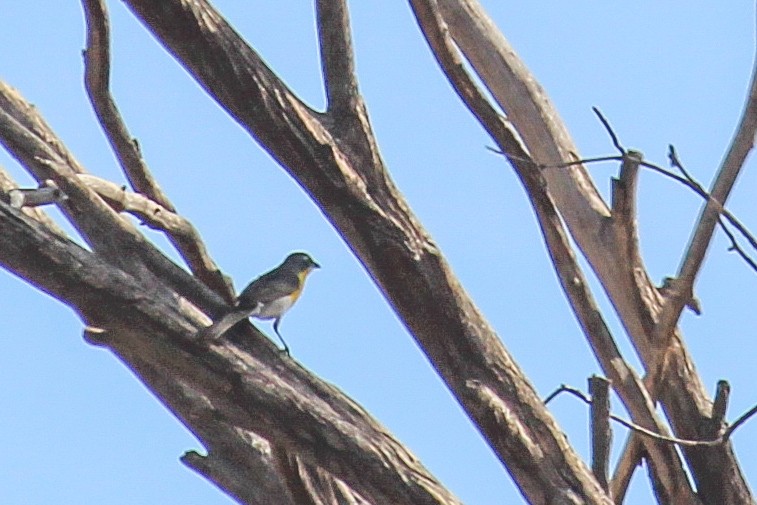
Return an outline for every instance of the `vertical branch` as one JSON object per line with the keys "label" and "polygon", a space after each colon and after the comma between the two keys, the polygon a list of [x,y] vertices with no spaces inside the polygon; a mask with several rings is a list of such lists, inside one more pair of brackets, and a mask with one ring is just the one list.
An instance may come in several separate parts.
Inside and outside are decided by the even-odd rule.
{"label": "vertical branch", "polygon": [[589,392],[591,396],[591,426],[592,470],[596,479],[605,491],[609,491],[608,478],[608,470],[612,433],[610,426],[610,406],[609,389],[610,383],[604,378],[595,375],[589,378]]}
{"label": "vertical branch", "polygon": [[724,428],[726,424],[725,418],[730,396],[730,384],[724,380],[720,380],[717,384],[715,397],[713,403],[712,418],[713,432],[719,435]]}
{"label": "vertical branch", "polygon": [[346,0],[317,0],[316,5],[318,32],[321,57],[321,62],[327,99],[327,110],[338,115],[354,111],[356,103],[359,97],[357,80],[355,76],[355,68],[354,59]]}

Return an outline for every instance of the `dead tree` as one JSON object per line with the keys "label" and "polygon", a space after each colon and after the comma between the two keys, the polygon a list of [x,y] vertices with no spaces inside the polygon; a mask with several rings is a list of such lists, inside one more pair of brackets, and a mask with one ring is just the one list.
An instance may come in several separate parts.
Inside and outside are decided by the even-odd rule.
{"label": "dead tree", "polygon": [[[132,187],[128,190],[88,173],[18,93],[4,83],[0,89],[0,142],[40,182],[54,188],[57,204],[93,251],[76,246],[41,210],[9,205],[10,195],[0,203],[0,264],[75,310],[85,324],[85,338],[117,355],[204,444],[209,456],[188,453],[183,461],[243,503],[357,503],[419,505],[460,503],[406,448],[347,396],[281,355],[251,326],[238,330],[230,339],[207,345],[194,339],[195,333],[234,299],[229,284],[207,253],[193,225],[180,216],[152,176],[128,132],[109,93],[109,27],[103,0],[83,0],[87,21],[86,84],[94,109]],[[316,112],[296,96],[206,0],[124,0],[128,7],[201,85],[305,189],[356,254],[526,498],[531,504],[567,503],[607,504],[622,500],[625,486],[641,457],[649,462],[653,487],[661,504],[734,504],[755,503],[729,442],[684,446],[680,454],[670,442],[650,436],[631,435],[622,462],[605,489],[576,454],[532,386],[462,288],[435,245],[390,179],[374,137],[355,74],[346,0],[316,0],[318,32],[327,108]],[[475,0],[409,0],[413,13],[445,77],[515,170],[532,205],[560,282],[599,364],[634,424],[658,434],[693,440],[717,439],[721,426],[676,326],[728,196],[752,143],[757,125],[754,84],[740,125],[703,210],[680,272],[662,292],[649,280],[639,252],[635,219],[636,180],[643,158],[622,148],[620,169],[609,204],[597,192],[566,129],[546,95]],[[645,367],[646,378],[640,377],[622,357],[578,265],[568,232],[601,281]],[[167,235],[191,270],[191,276],[163,255],[141,232],[118,215],[128,211]],[[496,102],[482,92],[462,61],[467,60]],[[3,177],[2,190],[7,195],[15,184]],[[655,402],[662,404],[667,422],[656,413]]]}

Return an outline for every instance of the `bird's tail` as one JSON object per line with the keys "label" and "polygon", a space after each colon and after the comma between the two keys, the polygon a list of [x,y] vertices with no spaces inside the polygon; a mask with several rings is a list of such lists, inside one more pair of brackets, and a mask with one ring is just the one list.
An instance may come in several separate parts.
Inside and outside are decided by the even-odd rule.
{"label": "bird's tail", "polygon": [[209,341],[218,339],[227,331],[239,322],[260,311],[257,307],[252,310],[248,308],[242,309],[238,308],[226,314],[216,321],[210,326],[206,327],[198,332],[196,338],[201,341]]}

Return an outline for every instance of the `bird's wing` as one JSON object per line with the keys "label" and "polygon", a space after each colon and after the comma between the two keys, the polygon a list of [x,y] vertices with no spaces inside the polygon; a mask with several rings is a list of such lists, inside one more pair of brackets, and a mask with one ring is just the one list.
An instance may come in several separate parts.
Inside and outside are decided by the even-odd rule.
{"label": "bird's wing", "polygon": [[297,291],[300,287],[300,282],[298,277],[295,273],[269,272],[251,282],[242,292],[237,299],[237,306],[243,308],[254,309],[260,304],[267,304],[277,299]]}
{"label": "bird's wing", "polygon": [[250,308],[240,308],[227,313],[211,325],[201,330],[197,334],[197,339],[201,341],[208,341],[217,339],[237,323],[250,316],[257,308],[257,306]]}

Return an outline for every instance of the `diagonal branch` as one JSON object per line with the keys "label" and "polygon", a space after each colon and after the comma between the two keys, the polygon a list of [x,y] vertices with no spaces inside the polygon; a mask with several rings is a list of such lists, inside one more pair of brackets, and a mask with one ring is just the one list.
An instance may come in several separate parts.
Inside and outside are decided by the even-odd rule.
{"label": "diagonal branch", "polygon": [[[637,422],[660,433],[666,433],[666,427],[655,415],[653,406],[640,381],[622,358],[612,337],[588,289],[588,285],[579,267],[541,174],[536,168],[534,163],[524,163],[525,149],[517,147],[519,143],[509,128],[503,127],[503,123],[496,112],[477,88],[459,61],[451,41],[446,36],[439,16],[434,16],[433,2],[411,2],[421,27],[440,65],[463,100],[504,152],[517,154],[517,159],[510,160],[525,187],[538,219],[548,250],[564,291],[604,372],[611,380],[628,410]],[[697,503],[697,499],[686,478],[682,463],[673,448],[648,440],[645,445],[656,463],[655,467],[669,499],[690,503]],[[636,171],[629,170],[624,179],[634,179]]]}
{"label": "diagonal branch", "polygon": [[518,480],[536,502],[578,491],[590,503],[609,503],[588,470],[570,447],[534,390],[503,347],[500,340],[467,295],[433,242],[389,177],[381,158],[364,109],[358,104],[358,120],[353,131],[344,132],[302,103],[205,1],[171,1],[127,0],[127,4],[213,97],[304,187],[357,255],[453,393],[502,461],[517,467]]}
{"label": "diagonal branch", "polygon": [[238,343],[201,347],[192,340],[202,316],[195,308],[173,297],[156,297],[153,281],[132,276],[103,261],[97,255],[51,233],[32,219],[0,202],[0,265],[74,308],[85,320],[96,321],[100,330],[98,343],[111,349],[203,442],[211,452],[226,450],[210,437],[218,422],[242,431],[233,447],[248,443],[243,431],[251,431],[280,444],[289,451],[303,456],[307,462],[342,478],[372,503],[392,503],[398,505],[460,505],[458,501],[436,481],[411,453],[392,437],[386,429],[334,387],[321,381],[290,360],[283,360],[272,342],[248,325]]}
{"label": "diagonal branch", "polygon": [[176,211],[152,175],[140,153],[135,140],[132,139],[110,92],[110,31],[107,10],[103,0],[82,0],[87,26],[87,47],[84,52],[85,74],[85,86],[96,115],[119,162],[132,187],[138,192],[143,194],[171,212]]}
{"label": "diagonal branch", "polygon": [[[178,237],[184,237],[188,240],[192,240],[197,233],[193,226],[189,221],[142,194],[130,192],[124,187],[110,181],[88,174],[82,174],[77,177],[89,188],[99,195],[116,212],[127,212],[140,219],[142,223],[153,229],[157,229]],[[201,247],[202,242],[193,242]],[[207,252],[203,250],[201,254],[207,255]]]}
{"label": "diagonal branch", "polygon": [[[476,0],[440,0],[443,14],[455,42],[515,126],[536,162],[548,165],[561,164],[581,159],[559,116],[535,78],[527,69]],[[544,175],[551,194],[574,239],[600,280],[643,362],[646,366],[653,363],[654,351],[652,344],[653,322],[660,309],[660,298],[643,265],[632,265],[638,268],[635,285],[628,285],[627,264],[621,249],[615,242],[613,233],[605,233],[604,223],[610,213],[583,169],[545,171]],[[676,330],[672,349],[668,354],[668,371],[660,385],[660,400],[677,437],[698,438],[698,429],[709,419],[711,405],[707,392],[680,335]],[[724,504],[753,503],[753,499],[730,444],[717,447],[683,449],[700,493],[706,502]],[[628,294],[637,289],[643,303],[639,307]],[[715,458],[719,465],[711,464]]]}
{"label": "diagonal branch", "polygon": [[692,296],[694,282],[703,262],[720,215],[720,210],[725,203],[732,189],[748,155],[754,146],[754,139],[757,132],[757,59],[756,57],[752,75],[749,94],[738,126],[709,194],[714,201],[708,201],[701,213],[678,273],[677,279],[674,280],[671,295],[667,297],[655,331],[655,340],[660,346],[664,347],[679,318],[686,303]]}
{"label": "diagonal branch", "polygon": [[[108,14],[103,0],[82,0],[87,24],[87,48],[84,52],[85,70],[85,85],[96,115],[116,156],[131,186],[138,192],[153,201],[160,207],[172,215],[176,215],[175,208],[152,175],[143,158],[135,140],[131,139],[127,128],[110,93],[110,42]],[[234,294],[230,280],[223,274],[208,253],[205,245],[194,228],[190,227],[182,227],[182,233],[174,234],[172,227],[164,228],[170,241],[174,245],[195,275],[229,303],[233,302]]]}
{"label": "diagonal branch", "polygon": [[[46,125],[40,116],[15,90],[0,81],[0,141],[17,160],[40,182],[51,179],[68,198],[59,206],[68,219],[98,254],[107,261],[125,271],[142,278],[161,279],[161,283],[170,286],[170,294],[165,292],[160,296],[173,296],[177,293],[210,312],[221,310],[225,305],[218,296],[209,296],[209,290],[167,258],[138,232],[133,225],[122,219],[93,191],[77,177],[85,171]],[[34,125],[31,129],[25,125]]]}

